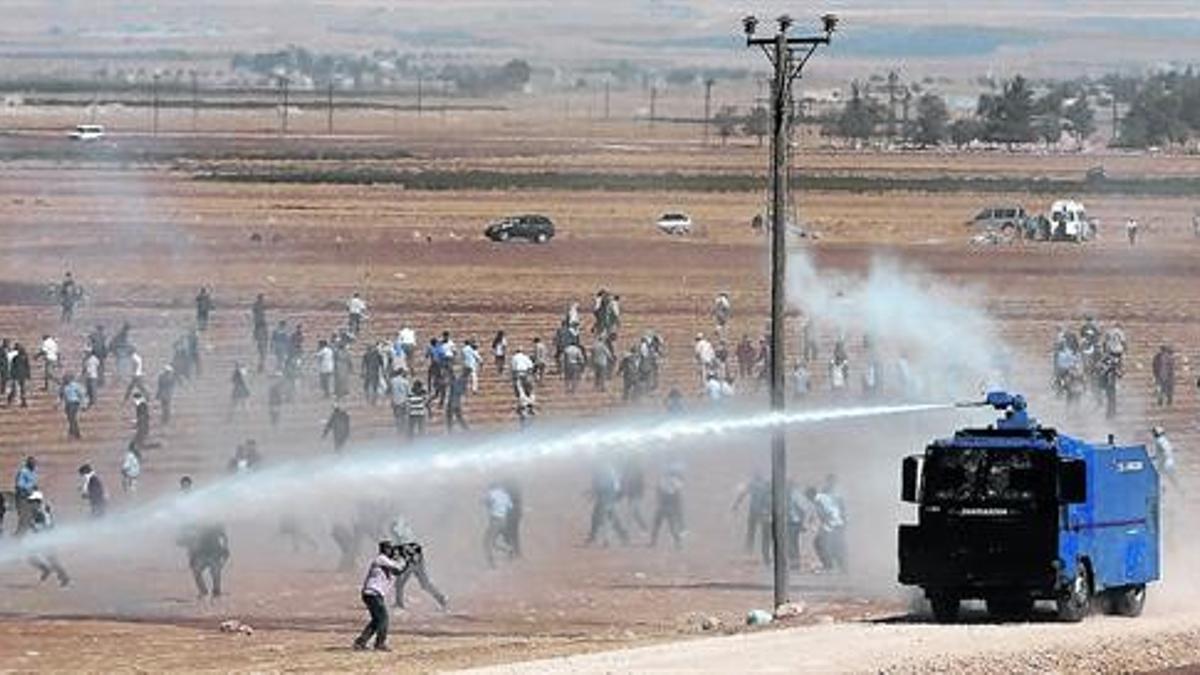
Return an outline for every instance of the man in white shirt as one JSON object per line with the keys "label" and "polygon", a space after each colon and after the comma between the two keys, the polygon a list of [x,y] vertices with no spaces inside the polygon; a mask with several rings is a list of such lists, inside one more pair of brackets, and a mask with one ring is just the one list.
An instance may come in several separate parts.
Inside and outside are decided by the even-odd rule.
{"label": "man in white shirt", "polygon": [[44,376],[43,391],[48,391],[52,381],[57,384],[57,376],[59,364],[59,346],[55,338],[49,335],[44,335],[41,342],[39,351],[35,358],[43,360],[43,370]]}
{"label": "man in white shirt", "polygon": [[414,329],[406,325],[398,332],[398,340],[405,354],[406,360],[410,358],[417,345],[417,335]]}
{"label": "man in white shirt", "polygon": [[468,378],[472,394],[478,394],[478,372],[482,365],[482,356],[479,351],[473,340],[468,340],[461,349],[463,366]]}
{"label": "man in white shirt", "polygon": [[528,397],[532,392],[532,383],[530,379],[534,366],[533,360],[529,356],[525,354],[521,348],[517,348],[516,352],[511,361],[511,368],[513,380],[514,391],[518,399]]}
{"label": "man in white shirt", "polygon": [[347,303],[348,319],[348,328],[351,335],[358,336],[362,326],[362,322],[367,318],[367,303],[360,296],[359,292],[354,292]]}
{"label": "man in white shirt", "polygon": [[124,401],[128,401],[135,390],[140,392],[143,397],[147,397],[148,393],[144,383],[144,363],[142,357],[135,347],[130,346],[129,363],[131,380],[125,392]]}
{"label": "man in white shirt", "polygon": [[87,408],[90,408],[95,405],[101,369],[101,361],[94,351],[88,351],[83,363],[83,369],[85,389],[88,401]]}
{"label": "man in white shirt", "polygon": [[316,364],[319,380],[319,384],[323,398],[328,399],[332,396],[332,381],[335,370],[335,359],[334,351],[325,339],[318,342],[318,349],[315,356]]}
{"label": "man in white shirt", "polygon": [[699,333],[696,337],[694,347],[694,355],[696,362],[700,368],[700,376],[702,380],[706,380],[708,375],[716,372],[715,364],[716,358],[715,350],[711,342],[707,340],[703,334]]}
{"label": "man in white shirt", "polygon": [[[484,499],[484,503],[488,516],[488,524],[484,537],[484,553],[489,567],[495,568],[493,552],[497,547],[498,541],[507,532],[509,519],[509,515],[513,508],[513,503],[511,497],[505,489],[498,483],[493,483],[489,487]],[[509,551],[512,547],[506,547]]]}

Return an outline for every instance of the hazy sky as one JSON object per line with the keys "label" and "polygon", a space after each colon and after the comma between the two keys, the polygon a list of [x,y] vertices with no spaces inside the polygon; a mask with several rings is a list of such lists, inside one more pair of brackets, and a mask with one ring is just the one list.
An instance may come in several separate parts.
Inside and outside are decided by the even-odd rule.
{"label": "hazy sky", "polygon": [[50,49],[108,53],[169,48],[213,53],[301,44],[319,49],[366,51],[377,48],[524,57],[551,65],[624,58],[645,62],[747,65],[748,57],[738,54],[739,18],[750,11],[769,19],[788,11],[802,24],[815,26],[817,14],[832,10],[843,17],[843,31],[828,57],[835,68],[905,64],[932,69],[952,68],[988,71],[1027,67],[1090,71],[1200,61],[1200,14],[1197,0],[961,0],[938,2],[915,0],[829,0],[823,3],[804,2],[703,0],[83,0],[4,0],[6,20],[0,27],[0,54]]}

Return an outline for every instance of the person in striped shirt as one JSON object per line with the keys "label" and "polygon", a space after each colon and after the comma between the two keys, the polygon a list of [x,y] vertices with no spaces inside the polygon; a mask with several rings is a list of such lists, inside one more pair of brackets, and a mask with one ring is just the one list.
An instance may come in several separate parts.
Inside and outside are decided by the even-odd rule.
{"label": "person in striped shirt", "polygon": [[419,379],[412,383],[406,403],[408,420],[408,435],[410,439],[424,434],[430,403],[423,384]]}

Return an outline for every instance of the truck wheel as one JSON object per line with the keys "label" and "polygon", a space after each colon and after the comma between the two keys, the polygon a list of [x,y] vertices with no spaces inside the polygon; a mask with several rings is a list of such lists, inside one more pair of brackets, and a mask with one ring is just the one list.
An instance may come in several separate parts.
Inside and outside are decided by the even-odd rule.
{"label": "truck wheel", "polygon": [[538,233],[535,238],[536,243],[542,244],[547,241],[547,235],[544,233]]}
{"label": "truck wheel", "polygon": [[1109,606],[1113,614],[1126,617],[1136,617],[1141,615],[1144,607],[1146,589],[1144,585],[1133,585],[1109,591]]}
{"label": "truck wheel", "polygon": [[957,621],[960,607],[960,600],[955,596],[942,593],[938,593],[929,596],[929,601],[935,620],[940,623],[953,623]]}
{"label": "truck wheel", "polygon": [[1028,618],[1032,612],[1034,603],[1033,598],[1028,596],[1007,596],[987,599],[987,610],[992,619],[1003,620],[1022,620]]}
{"label": "truck wheel", "polygon": [[1067,587],[1060,594],[1057,600],[1057,613],[1060,620],[1071,622],[1080,622],[1088,615],[1091,605],[1090,585],[1086,568],[1081,562],[1077,567],[1076,575]]}

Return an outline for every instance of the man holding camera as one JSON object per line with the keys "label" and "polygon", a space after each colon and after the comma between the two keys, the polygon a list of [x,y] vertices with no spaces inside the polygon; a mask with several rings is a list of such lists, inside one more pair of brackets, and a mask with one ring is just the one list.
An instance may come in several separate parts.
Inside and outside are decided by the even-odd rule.
{"label": "man holding camera", "polygon": [[400,548],[388,540],[379,541],[377,557],[370,563],[362,589],[361,596],[370,616],[368,623],[353,644],[355,650],[366,650],[368,641],[374,636],[374,650],[379,651],[390,651],[386,643],[388,631],[389,617],[386,598],[392,594],[396,577],[405,571],[406,564],[400,559],[401,553]]}

